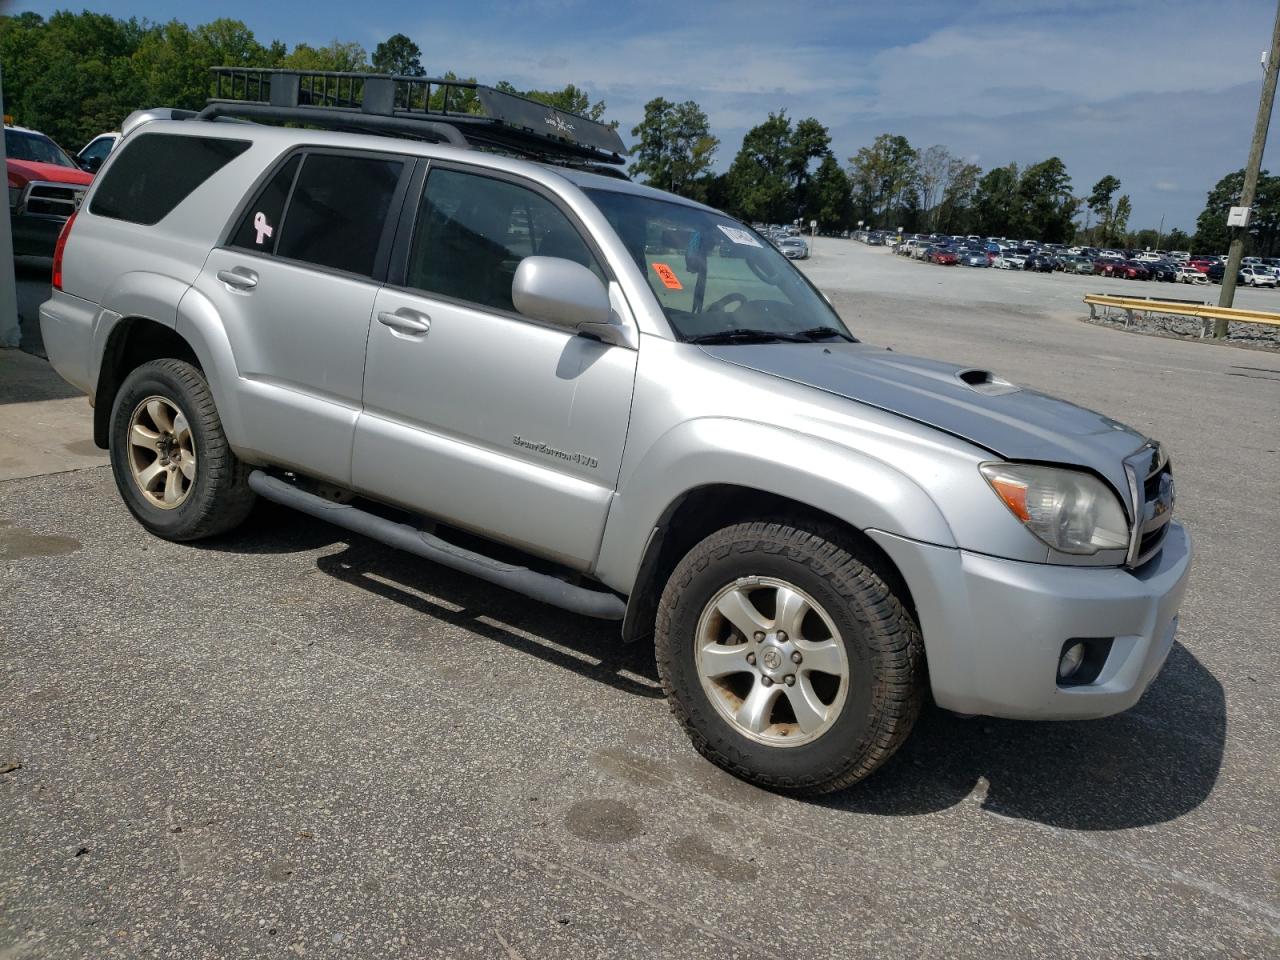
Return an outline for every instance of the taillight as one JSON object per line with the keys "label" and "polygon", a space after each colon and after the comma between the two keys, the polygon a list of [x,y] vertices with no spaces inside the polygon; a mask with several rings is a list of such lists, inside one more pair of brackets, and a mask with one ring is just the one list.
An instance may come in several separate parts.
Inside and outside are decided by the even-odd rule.
{"label": "taillight", "polygon": [[78,210],[72,213],[65,223],[60,232],[54,250],[52,273],[52,288],[62,291],[63,258],[65,247],[73,224],[76,218]]}

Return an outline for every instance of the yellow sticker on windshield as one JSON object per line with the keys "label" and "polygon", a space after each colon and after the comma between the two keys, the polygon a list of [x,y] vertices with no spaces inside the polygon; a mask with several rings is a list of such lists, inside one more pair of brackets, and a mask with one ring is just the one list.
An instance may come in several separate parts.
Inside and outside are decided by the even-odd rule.
{"label": "yellow sticker on windshield", "polygon": [[659,277],[665,287],[674,290],[683,290],[682,285],[678,278],[668,265],[661,263],[653,263],[652,267]]}

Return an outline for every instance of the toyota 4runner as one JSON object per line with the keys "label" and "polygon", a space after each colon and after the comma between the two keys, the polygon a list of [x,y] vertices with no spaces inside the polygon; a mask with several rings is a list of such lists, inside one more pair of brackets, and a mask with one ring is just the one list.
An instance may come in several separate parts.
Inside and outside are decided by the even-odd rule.
{"label": "toyota 4runner", "polygon": [[[713,209],[620,178],[622,143],[611,128],[488,88],[451,81],[219,69],[219,93],[197,117],[159,110],[136,115],[58,242],[52,297],[40,308],[44,344],[57,371],[93,399],[95,442],[108,450],[122,500],[153,534],[181,542],[231,531],[261,496],[569,611],[621,622],[622,640],[652,643],[669,704],[700,753],[741,777],[776,790],[813,793],[839,789],[873,772],[906,738],[926,693],[950,711],[1037,720],[1103,717],[1133,706],[1161,667],[1173,641],[1190,562],[1190,539],[1173,517],[1173,473],[1162,447],[1119,422],[977,370],[902,355],[857,340],[820,292],[755,230]],[[449,98],[470,85],[483,112],[449,112]]]}

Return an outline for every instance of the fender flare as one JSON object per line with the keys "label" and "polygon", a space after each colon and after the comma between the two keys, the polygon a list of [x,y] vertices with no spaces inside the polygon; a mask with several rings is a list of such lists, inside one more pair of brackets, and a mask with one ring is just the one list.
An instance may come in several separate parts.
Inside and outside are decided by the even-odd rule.
{"label": "fender flare", "polygon": [[635,584],[653,530],[669,515],[670,506],[700,487],[729,484],[789,499],[825,512],[860,531],[876,528],[926,543],[955,547],[955,538],[942,512],[923,487],[888,463],[823,438],[752,421],[723,418],[705,418],[683,422],[661,437],[624,476],[609,513],[594,576],[612,588],[628,595]]}

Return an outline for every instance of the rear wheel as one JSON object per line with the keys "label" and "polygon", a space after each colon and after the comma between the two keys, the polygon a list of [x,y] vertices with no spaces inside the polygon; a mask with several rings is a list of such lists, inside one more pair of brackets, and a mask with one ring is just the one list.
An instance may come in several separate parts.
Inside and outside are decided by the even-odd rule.
{"label": "rear wheel", "polygon": [[215,535],[237,527],[247,516],[256,500],[247,483],[248,469],[230,449],[205,378],[194,365],[175,359],[160,359],[143,364],[130,373],[116,395],[112,410],[110,432],[110,456],[115,481],[124,501],[137,520],[152,533],[169,540],[187,541]]}
{"label": "rear wheel", "polygon": [[873,565],[844,544],[839,530],[756,522],[724,528],[695,546],[674,570],[659,604],[656,637],[658,669],[672,710],[701,754],[735,775],[768,788],[812,795],[841,789],[867,776],[885,761],[905,739],[919,711],[924,685],[923,647],[918,630],[906,607]]}

